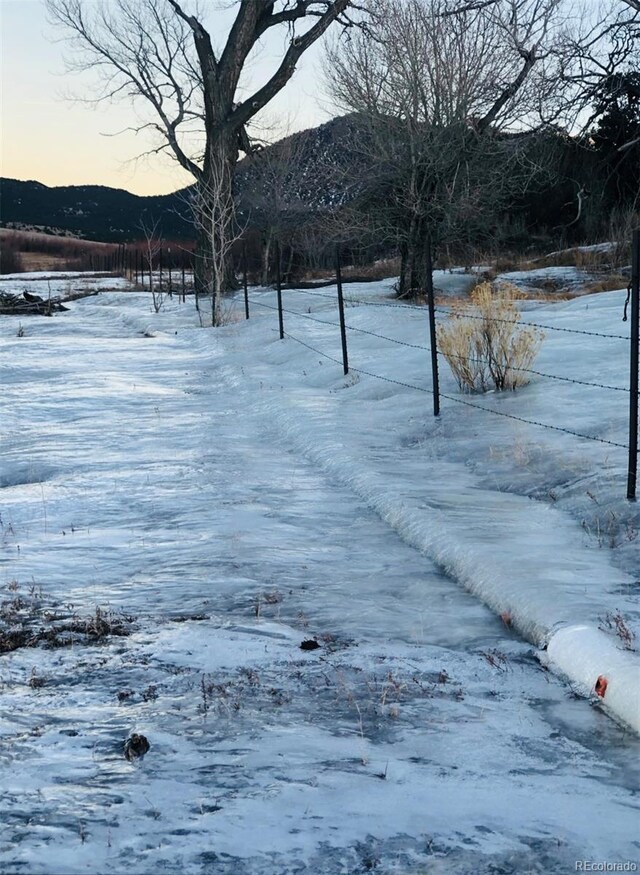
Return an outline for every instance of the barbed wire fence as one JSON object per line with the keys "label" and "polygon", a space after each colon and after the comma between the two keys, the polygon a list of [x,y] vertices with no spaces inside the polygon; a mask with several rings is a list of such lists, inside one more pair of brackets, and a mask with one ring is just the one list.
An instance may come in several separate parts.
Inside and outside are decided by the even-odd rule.
{"label": "barbed wire fence", "polygon": [[[485,317],[466,310],[455,311],[435,304],[431,245],[426,246],[427,255],[425,296],[427,301],[429,344],[417,344],[347,323],[339,246],[335,252],[336,294],[305,288],[305,295],[337,303],[339,322],[290,309],[283,304],[280,248],[277,240],[275,245],[276,289],[277,306],[249,297],[246,245],[243,241],[241,257],[245,319],[250,319],[250,304],[277,312],[279,339],[289,338],[335,364],[341,365],[346,376],[350,371],[408,389],[432,395],[434,416],[440,416],[440,399],[526,424],[628,451],[627,500],[636,501],[638,448],[638,405],[639,387],[638,370],[640,323],[640,229],[633,232],[631,280],[629,284],[623,320],[630,325],[630,334],[607,333],[593,330],[562,327],[530,321],[492,317],[493,322],[610,341],[624,341],[629,343],[630,355],[629,387],[581,379],[513,365],[509,365],[509,370],[550,380],[629,395],[629,442],[624,443],[495,409],[471,400],[441,392],[439,384],[439,359],[451,357],[452,353],[445,354],[437,347],[437,318],[441,316],[482,321]],[[430,355],[432,384],[429,388],[375,373],[349,363],[347,333],[359,333],[401,346],[421,350]],[[163,276],[168,282],[169,296],[176,290],[179,300],[185,301],[189,280],[194,274],[196,253],[180,247],[179,256],[168,247],[166,257],[161,247],[156,263],[148,264],[139,248],[130,249],[122,244],[105,264],[105,268],[121,272],[144,288],[152,270],[159,273],[159,285],[163,289]],[[284,315],[339,329],[342,349],[341,361],[285,329]],[[425,312],[424,306],[402,302],[372,301],[350,296],[348,302],[352,306]],[[475,364],[488,365],[487,361],[471,356],[453,356]]]}
{"label": "barbed wire fence", "polygon": [[[510,369],[543,379],[626,394],[629,398],[629,442],[625,443],[495,409],[464,397],[458,397],[439,391],[438,360],[447,356],[437,348],[437,315],[483,320],[482,316],[463,311],[454,313],[449,309],[435,305],[430,258],[427,273],[428,277],[426,293],[429,319],[429,344],[414,343],[351,324],[346,320],[339,250],[336,250],[336,294],[305,289],[305,295],[337,303],[338,322],[284,307],[280,271],[276,271],[277,305],[249,297],[245,259],[243,280],[245,319],[250,317],[250,304],[278,313],[278,326],[280,339],[289,338],[324,358],[342,367],[345,375],[352,372],[415,391],[432,395],[434,415],[440,416],[440,399],[482,411],[486,414],[496,416],[628,451],[627,500],[636,501],[638,446],[638,370],[640,323],[640,231],[635,231],[633,237],[631,280],[629,284],[623,319],[630,324],[630,334],[622,334],[556,326],[518,319],[494,319],[498,322],[608,341],[624,341],[630,345],[630,378],[628,387],[581,379],[535,369],[515,366]],[[348,333],[359,333],[401,346],[430,353],[433,385],[429,388],[376,373],[353,365],[348,358]],[[342,358],[337,358],[285,329],[285,316],[339,329],[341,338]],[[349,296],[349,305],[425,312],[425,307],[412,304],[365,300]],[[472,358],[476,363],[489,364],[478,358]],[[630,302],[631,310],[629,318],[626,311]],[[275,262],[279,265],[279,251]]]}

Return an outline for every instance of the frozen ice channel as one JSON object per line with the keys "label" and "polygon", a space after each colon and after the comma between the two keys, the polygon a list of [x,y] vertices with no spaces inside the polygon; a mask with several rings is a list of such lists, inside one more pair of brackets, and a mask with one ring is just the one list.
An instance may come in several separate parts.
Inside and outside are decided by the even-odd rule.
{"label": "frozen ice channel", "polygon": [[[354,491],[280,435],[271,398],[283,372],[277,348],[246,383],[238,375],[255,365],[255,344],[274,343],[270,327],[233,325],[215,332],[195,328],[192,309],[172,304],[155,317],[145,296],[120,293],[79,301],[64,317],[30,319],[21,338],[12,319],[2,319],[1,599],[5,607],[18,599],[85,619],[100,611],[132,618],[128,634],[64,647],[21,647],[0,656],[0,870],[4,873],[137,873],[416,872],[489,873],[575,871],[574,860],[638,860],[638,740],[540,666],[532,646],[518,638],[498,617],[399,535]],[[130,731],[144,732],[152,747],[143,761],[127,763],[121,751]],[[299,644],[314,638],[321,647],[306,653]],[[346,448],[362,461],[362,446]]]}

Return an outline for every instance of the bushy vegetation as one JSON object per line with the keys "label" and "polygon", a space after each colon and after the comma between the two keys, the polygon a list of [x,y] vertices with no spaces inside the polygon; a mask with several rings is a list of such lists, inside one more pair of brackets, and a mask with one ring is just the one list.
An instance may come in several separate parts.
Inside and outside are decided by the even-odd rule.
{"label": "bushy vegetation", "polygon": [[516,304],[516,290],[506,285],[495,288],[489,283],[481,283],[471,294],[472,307],[457,306],[453,308],[447,323],[438,327],[438,347],[446,359],[461,389],[466,392],[482,393],[492,388],[499,390],[513,390],[528,383],[531,377],[527,372],[536,358],[543,336],[537,329],[519,325],[520,314]]}

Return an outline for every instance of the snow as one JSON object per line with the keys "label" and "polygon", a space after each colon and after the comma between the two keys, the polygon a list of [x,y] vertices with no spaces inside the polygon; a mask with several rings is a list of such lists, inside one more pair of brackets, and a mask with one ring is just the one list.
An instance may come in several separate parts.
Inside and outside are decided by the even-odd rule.
{"label": "snow", "polygon": [[495,281],[511,284],[524,291],[529,292],[542,291],[547,293],[574,292],[580,291],[586,284],[596,278],[598,274],[583,268],[572,266],[549,266],[532,269],[505,272],[498,275]]}
{"label": "snow", "polygon": [[[192,304],[167,299],[156,315],[147,294],[116,290],[73,302],[68,313],[23,320],[24,336],[18,338],[15,318],[0,319],[3,347],[0,482],[3,599],[42,589],[42,603],[89,617],[97,607],[134,616],[132,635],[89,646],[23,648],[0,657],[1,869],[15,873],[364,871],[509,872],[573,871],[575,859],[637,860],[639,738],[624,727],[638,727],[638,653],[627,649],[607,618],[618,613],[638,636],[637,511],[624,500],[627,455],[623,449],[479,411],[443,398],[440,419],[431,416],[429,356],[426,310],[390,305],[392,281],[345,286],[348,325],[415,345],[403,346],[349,330],[350,375],[341,373],[339,330],[302,316],[336,322],[335,289],[284,292],[286,331],[338,362],[278,334],[273,290],[252,289],[251,320],[203,330]],[[628,394],[536,377],[515,394],[467,398],[480,406],[625,444]],[[536,370],[624,387],[628,378],[628,342],[547,330]],[[523,318],[545,325],[625,336],[622,291],[556,303],[527,301]],[[127,763],[121,747],[131,731],[144,732],[152,747],[143,761]],[[443,363],[442,393],[462,398]],[[608,679],[604,700],[593,693],[600,674]],[[311,637],[322,647],[306,653],[298,645]],[[65,282],[50,278],[53,295]]]}
{"label": "snow", "polygon": [[602,242],[602,243],[583,245],[572,247],[566,249],[553,251],[544,256],[546,258],[557,257],[557,256],[570,254],[575,252],[590,253],[605,253],[616,249],[618,244],[611,242]]}
{"label": "snow", "polygon": [[605,678],[607,683],[605,696],[610,708],[630,725],[637,728],[639,724],[638,715],[640,711],[640,680],[636,655],[619,648],[601,631],[588,626],[573,625],[560,629],[551,639],[547,651],[550,664],[580,682],[586,691],[593,690],[599,677]]}

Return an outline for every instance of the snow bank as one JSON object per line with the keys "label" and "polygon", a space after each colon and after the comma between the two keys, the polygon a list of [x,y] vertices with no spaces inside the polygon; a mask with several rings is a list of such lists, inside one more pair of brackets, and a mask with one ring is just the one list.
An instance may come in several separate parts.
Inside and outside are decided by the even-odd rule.
{"label": "snow bank", "polygon": [[562,673],[571,681],[578,684],[585,695],[598,694],[606,710],[640,733],[640,662],[636,654],[622,649],[601,631],[588,625],[578,625],[564,628],[554,634],[548,643],[547,654],[549,665]]}
{"label": "snow bank", "polygon": [[[509,453],[526,455],[535,439],[545,466],[556,469],[558,479],[567,477],[562,466],[570,468],[593,507],[605,506],[601,487],[594,489],[584,474],[591,467],[602,475],[602,464],[586,454],[603,453],[601,446],[534,429],[532,434],[497,417],[447,407],[439,421],[425,423],[424,453],[402,450],[408,423],[416,420],[416,393],[374,380],[365,373],[344,385],[332,366],[290,340],[273,342],[272,315],[259,310],[249,325],[239,327],[237,336],[220,336],[228,350],[226,375],[254,407],[259,402],[261,418],[295,449],[366,501],[407,543],[423,552],[543,652],[559,632],[579,625],[592,631],[564,653],[558,668],[583,690],[593,693],[596,679],[609,670],[600,641],[615,652],[618,641],[597,629],[608,613],[620,609],[633,618],[638,609],[632,598],[635,577],[616,565],[606,542],[590,543],[588,528],[556,505],[557,497],[537,502],[510,485],[496,488],[496,474]],[[545,382],[511,396],[490,396],[483,404],[522,415],[549,422],[561,423],[623,442],[624,395],[588,387],[588,399],[563,383]],[[627,351],[622,341],[584,345],[568,334],[548,332],[544,354],[550,373],[589,372],[597,360],[597,372],[613,382],[624,383]],[[424,384],[425,360],[368,336],[349,334],[350,359],[355,366],[417,385]],[[558,308],[537,306],[536,319],[567,327],[604,329],[619,334],[620,293],[611,293],[589,302],[562,303]],[[633,673],[617,671],[613,691],[607,690],[603,702],[608,712],[640,732],[639,711],[624,704],[634,700]],[[384,312],[384,333],[410,343],[420,343],[422,314],[398,308]],[[285,313],[286,329],[314,346],[336,356],[336,332],[329,327],[301,323]],[[348,323],[366,331],[380,331],[380,310],[364,306],[348,311]],[[319,299],[293,292],[284,305],[299,308]],[[471,468],[484,451],[488,455],[486,484]],[[624,655],[630,665],[640,664],[635,653]],[[457,391],[448,387],[446,372],[442,374],[444,392]],[[600,526],[614,518],[601,512]],[[585,681],[584,665],[594,666]],[[622,494],[621,481],[611,485]]]}
{"label": "snow bank", "polygon": [[[607,602],[602,596],[602,582],[615,583],[618,589],[630,584],[628,575],[612,567],[606,554],[599,552],[585,553],[578,527],[561,512],[516,496],[479,489],[464,472],[451,473],[448,486],[434,486],[433,478],[425,478],[422,502],[391,493],[383,480],[342,450],[338,443],[319,443],[320,430],[313,422],[295,423],[295,412],[272,409],[269,413],[295,447],[361,496],[408,544],[422,551],[538,648],[548,651],[551,664],[588,695],[593,694],[599,675],[610,681],[602,701],[609,713],[640,733],[640,661],[636,654],[621,652],[610,638],[588,621],[606,612]],[[584,623],[576,628],[575,619],[584,617]]]}

